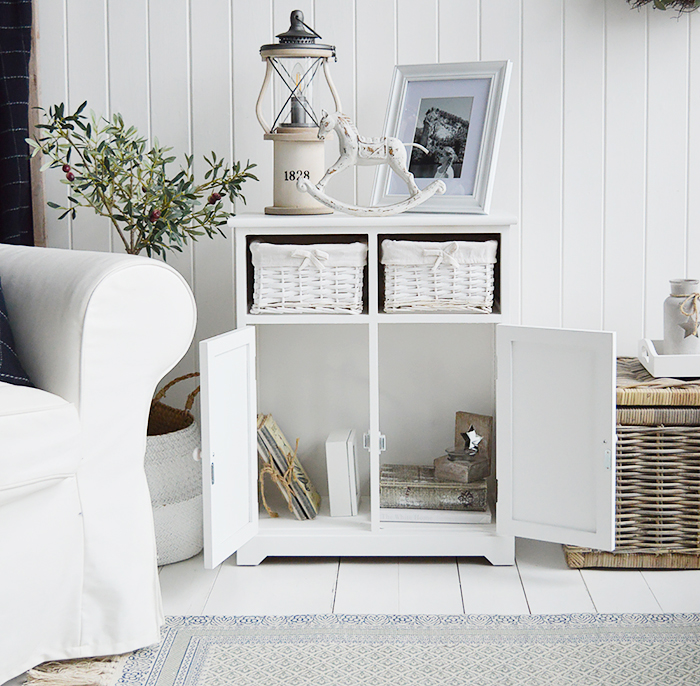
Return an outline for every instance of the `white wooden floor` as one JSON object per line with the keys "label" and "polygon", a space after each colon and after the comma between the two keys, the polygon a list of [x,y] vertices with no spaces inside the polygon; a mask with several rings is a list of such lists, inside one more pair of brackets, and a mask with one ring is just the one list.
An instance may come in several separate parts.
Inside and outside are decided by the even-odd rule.
{"label": "white wooden floor", "polygon": [[572,570],[566,564],[561,546],[519,539],[516,543],[516,566],[496,568],[480,558],[385,559],[331,558],[269,558],[257,567],[237,567],[233,558],[213,570],[204,570],[201,556],[163,567],[160,576],[165,613],[169,615],[280,615],[334,613],[349,614],[462,614],[653,613],[700,612],[700,570],[663,571],[611,570]]}
{"label": "white wooden floor", "polygon": [[[607,570],[572,570],[566,565],[561,545],[518,539],[516,543],[516,566],[496,568],[481,558],[386,559],[328,558],[269,558],[257,567],[236,567],[233,557],[214,570],[205,570],[201,555],[160,569],[164,610],[167,615],[277,615],[332,613],[353,614],[462,614],[657,613],[700,612],[700,570],[665,571]],[[20,686],[24,677],[19,677],[3,686]]]}

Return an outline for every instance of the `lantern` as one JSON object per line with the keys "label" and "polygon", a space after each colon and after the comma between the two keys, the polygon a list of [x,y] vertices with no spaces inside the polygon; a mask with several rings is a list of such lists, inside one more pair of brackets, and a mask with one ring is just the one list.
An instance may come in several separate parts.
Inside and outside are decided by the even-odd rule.
{"label": "lantern", "polygon": [[[265,133],[264,139],[274,141],[274,206],[265,208],[266,214],[323,214],[333,212],[310,195],[297,189],[297,181],[302,178],[315,184],[324,176],[325,170],[324,141],[318,138],[319,110],[315,100],[322,73],[332,94],[336,111],[341,111],[340,100],[329,73],[328,60],[335,57],[335,46],[315,43],[316,39],[321,37],[303,21],[303,11],[296,10],[291,13],[289,30],[277,36],[279,43],[264,45],[260,48],[261,58],[267,62],[265,76],[256,107],[257,118]],[[262,100],[270,82],[274,78],[273,103],[274,119],[270,127],[262,114]]]}

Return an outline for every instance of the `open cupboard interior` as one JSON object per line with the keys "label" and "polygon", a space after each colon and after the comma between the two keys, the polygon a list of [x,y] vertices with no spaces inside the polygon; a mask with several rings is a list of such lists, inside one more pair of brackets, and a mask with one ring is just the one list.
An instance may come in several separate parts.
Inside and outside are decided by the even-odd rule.
{"label": "open cupboard interior", "polygon": [[[237,564],[257,564],[269,556],[484,556],[494,564],[514,563],[514,535],[604,549],[614,548],[615,334],[517,326],[518,227],[514,218],[496,215],[428,215],[415,213],[377,219],[342,216],[292,217],[241,215],[229,220],[234,236],[236,329],[201,342],[205,565],[212,568],[235,552]],[[494,515],[490,524],[447,524],[380,521],[379,474],[381,464],[431,465],[454,441],[454,423],[457,410],[495,416],[495,451],[489,487]],[[420,241],[497,241],[493,312],[385,312],[381,244],[385,238]],[[367,264],[363,272],[361,313],[252,313],[254,277],[250,246],[253,241],[300,245],[361,242],[367,245]],[[292,445],[299,437],[299,458],[319,492],[326,496],[325,439],[335,430],[356,429],[362,500],[357,517],[330,517],[326,497],[315,520],[299,521],[278,503],[279,518],[271,518],[259,504],[256,413],[271,413]],[[276,487],[268,480],[266,494]]]}

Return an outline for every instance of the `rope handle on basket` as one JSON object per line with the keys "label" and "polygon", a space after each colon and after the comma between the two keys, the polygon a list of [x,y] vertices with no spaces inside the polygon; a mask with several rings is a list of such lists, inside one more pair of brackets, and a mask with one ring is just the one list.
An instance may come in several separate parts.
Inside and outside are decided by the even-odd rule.
{"label": "rope handle on basket", "polygon": [[[199,377],[199,372],[194,372],[179,377],[172,380],[156,393],[152,400],[152,404],[163,399],[167,391],[174,385],[179,382],[190,378]],[[185,407],[185,411],[190,411],[193,405],[195,398],[200,391],[200,386],[198,386],[188,395]]]}

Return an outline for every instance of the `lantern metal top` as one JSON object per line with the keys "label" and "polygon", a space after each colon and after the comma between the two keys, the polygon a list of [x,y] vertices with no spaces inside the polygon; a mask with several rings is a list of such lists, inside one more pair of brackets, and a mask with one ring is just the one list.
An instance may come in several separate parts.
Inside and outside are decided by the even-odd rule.
{"label": "lantern metal top", "polygon": [[316,39],[322,37],[304,22],[304,16],[302,10],[293,10],[290,16],[290,27],[287,31],[277,35],[280,43],[266,44],[259,49],[263,59],[277,56],[281,57],[290,56],[301,57],[305,56],[314,57],[335,57],[335,46],[315,43]]}

